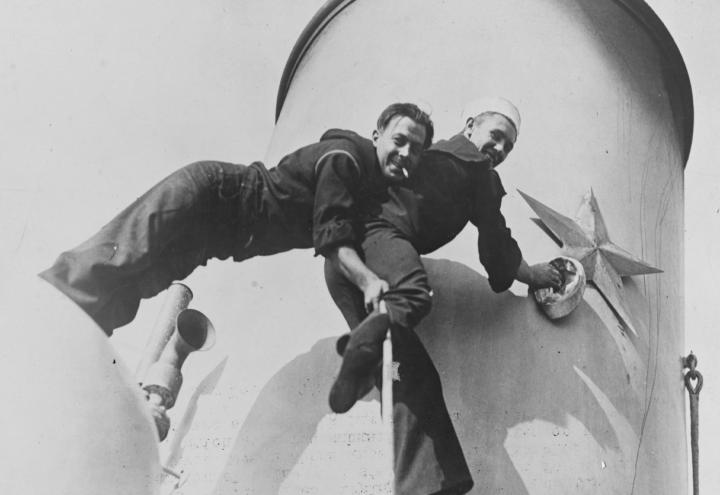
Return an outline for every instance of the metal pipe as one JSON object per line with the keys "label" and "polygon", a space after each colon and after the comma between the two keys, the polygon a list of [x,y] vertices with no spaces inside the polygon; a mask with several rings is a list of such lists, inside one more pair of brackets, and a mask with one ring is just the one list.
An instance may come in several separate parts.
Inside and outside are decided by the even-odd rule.
{"label": "metal pipe", "polygon": [[391,335],[391,331],[388,329],[383,345],[382,381],[381,411],[383,435],[383,441],[385,449],[387,476],[390,483],[390,488],[387,493],[394,494],[394,439],[393,398],[393,353]]}
{"label": "metal pipe", "polygon": [[152,364],[143,380],[144,388],[159,386],[166,389],[170,395],[164,406],[170,409],[173,405],[183,381],[181,368],[189,354],[194,351],[209,349],[214,344],[215,332],[213,325],[205,315],[199,311],[192,309],[185,309],[180,312],[177,317],[176,329],[157,360]]}
{"label": "metal pipe", "polygon": [[149,401],[161,441],[165,439],[169,430],[170,422],[165,410],[173,408],[183,381],[181,368],[189,354],[195,351],[209,349],[215,342],[215,330],[209,319],[202,313],[193,309],[183,309],[176,317],[175,330],[159,357],[149,368],[143,380],[143,389],[147,392]]}
{"label": "metal pipe", "polygon": [[[386,466],[386,478],[389,482],[389,488],[386,493],[394,494],[394,422],[393,413],[394,409],[393,388],[393,350],[391,334],[391,330],[388,328],[383,344],[382,379],[381,406],[381,413],[384,449],[387,461]],[[380,301],[380,312],[387,313],[387,309],[385,301]]]}
{"label": "metal pipe", "polygon": [[192,291],[184,284],[177,282],[173,282],[167,290],[165,301],[159,313],[145,347],[146,350],[136,370],[136,378],[142,384],[150,366],[157,361],[162,353],[176,328],[176,320],[181,311],[187,308],[193,297]]}

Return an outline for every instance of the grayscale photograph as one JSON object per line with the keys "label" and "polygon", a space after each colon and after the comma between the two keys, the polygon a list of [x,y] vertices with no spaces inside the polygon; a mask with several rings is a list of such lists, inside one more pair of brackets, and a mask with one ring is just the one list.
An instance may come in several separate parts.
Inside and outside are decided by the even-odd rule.
{"label": "grayscale photograph", "polygon": [[0,276],[0,367],[6,391],[0,414],[0,492],[4,495],[595,495],[694,495],[720,492],[714,439],[720,437],[718,298],[720,223],[720,51],[720,4],[715,0],[257,0],[66,2],[5,0],[0,7]]}

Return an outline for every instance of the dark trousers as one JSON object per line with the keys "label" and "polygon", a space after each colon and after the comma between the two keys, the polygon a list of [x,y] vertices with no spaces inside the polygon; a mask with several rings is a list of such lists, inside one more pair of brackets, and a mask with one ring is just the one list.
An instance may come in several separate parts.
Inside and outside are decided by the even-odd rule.
{"label": "dark trousers", "polygon": [[[369,228],[363,243],[361,254],[367,266],[381,278],[388,282],[390,289],[384,296],[391,322],[394,358],[399,364],[399,381],[393,381],[395,466],[396,491],[399,495],[412,494],[462,494],[470,490],[473,484],[464,456],[445,404],[438,372],[413,328],[431,309],[431,291],[427,275],[417,251],[403,236],[389,227]],[[364,307],[362,293],[326,260],[325,267],[326,281],[331,295],[352,330],[367,316]]]}
{"label": "dark trousers", "polygon": [[258,254],[267,254],[293,248],[292,242],[284,246],[275,241],[271,250],[263,245],[266,229],[258,214],[263,186],[263,181],[258,169],[228,163],[204,161],[191,164],[172,173],[136,200],[88,240],[71,250],[62,253],[51,267],[39,275],[69,297],[91,316],[109,336],[115,328],[130,322],[135,316],[141,299],[152,297],[168,287],[175,280],[183,280],[198,266],[213,258],[224,259],[232,255],[238,261]]}

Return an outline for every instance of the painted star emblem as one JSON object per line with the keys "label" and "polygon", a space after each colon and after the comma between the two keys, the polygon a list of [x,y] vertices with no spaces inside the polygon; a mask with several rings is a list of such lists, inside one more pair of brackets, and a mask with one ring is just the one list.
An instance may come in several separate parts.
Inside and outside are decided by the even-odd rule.
{"label": "painted star emblem", "polygon": [[658,273],[663,271],[654,267],[611,242],[608,235],[607,229],[592,190],[584,197],[575,220],[558,213],[535,199],[518,190],[521,195],[541,220],[538,225],[562,245],[563,254],[579,260],[585,271],[587,280],[596,286],[606,301],[630,330],[637,335],[631,312],[627,306],[621,277]]}

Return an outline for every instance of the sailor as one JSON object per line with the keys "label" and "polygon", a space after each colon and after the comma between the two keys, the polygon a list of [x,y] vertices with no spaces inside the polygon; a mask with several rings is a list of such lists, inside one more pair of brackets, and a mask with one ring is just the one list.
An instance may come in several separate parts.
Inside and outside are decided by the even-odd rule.
{"label": "sailor", "polygon": [[[501,202],[505,192],[496,169],[514,148],[520,125],[520,114],[513,104],[503,98],[486,98],[469,103],[464,113],[462,131],[449,139],[438,142],[425,152],[418,168],[404,183],[391,187],[379,215],[368,220],[359,252],[365,263],[346,262],[358,253],[339,249],[326,259],[326,280],[332,296],[353,332],[338,340],[338,351],[344,356],[340,372],[330,392],[329,401],[332,410],[339,413],[347,411],[372,388],[374,374],[381,359],[382,342],[388,328],[392,329],[394,357],[400,364],[400,381],[394,385],[395,455],[396,492],[400,494],[439,493],[466,493],[473,483],[445,405],[438,373],[413,329],[431,310],[432,289],[419,255],[429,253],[448,243],[471,221],[478,230],[477,248],[480,261],[487,271],[490,287],[497,292],[507,290],[516,279],[534,288],[561,286],[561,275],[549,262],[528,266],[501,213]],[[387,313],[380,312],[376,301],[368,301],[356,287],[356,281],[370,277],[364,272],[371,272],[389,286],[380,297],[386,304]]]}
{"label": "sailor", "polygon": [[[386,192],[388,184],[398,183],[414,172],[422,152],[432,142],[433,125],[428,115],[413,104],[397,103],[389,106],[379,116],[372,141],[351,131],[328,130],[320,140],[285,156],[276,167],[269,170],[260,162],[244,165],[210,161],[193,163],[169,175],[123,210],[97,233],[78,246],[61,254],[52,266],[40,275],[81,307],[109,335],[117,328],[134,320],[141,299],[153,297],[176,280],[181,280],[212,258],[242,260],[261,255],[270,255],[293,249],[314,248],[317,255],[329,255],[343,245],[351,249],[358,241],[358,217],[377,194]],[[379,293],[384,285],[370,282],[367,290]]]}

